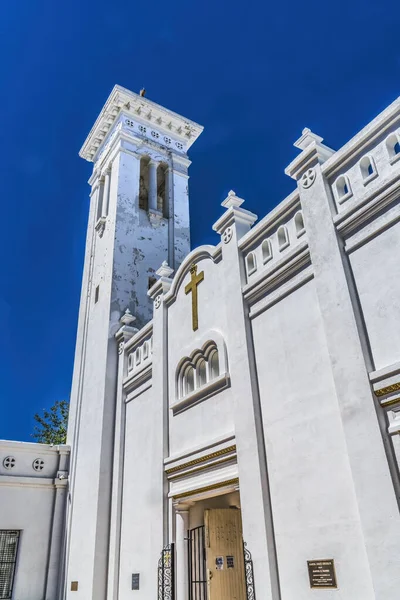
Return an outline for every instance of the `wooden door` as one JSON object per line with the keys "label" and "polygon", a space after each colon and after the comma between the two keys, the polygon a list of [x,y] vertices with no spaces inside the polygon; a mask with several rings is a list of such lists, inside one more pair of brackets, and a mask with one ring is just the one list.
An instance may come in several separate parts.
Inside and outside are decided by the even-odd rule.
{"label": "wooden door", "polygon": [[227,508],[229,509],[205,509],[205,535],[208,600],[246,600],[242,531],[241,514],[239,509]]}

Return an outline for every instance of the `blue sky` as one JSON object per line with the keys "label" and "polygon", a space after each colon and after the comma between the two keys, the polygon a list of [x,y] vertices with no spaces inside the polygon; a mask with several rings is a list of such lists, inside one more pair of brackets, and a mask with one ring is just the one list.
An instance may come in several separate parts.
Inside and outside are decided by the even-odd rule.
{"label": "blue sky", "polygon": [[206,129],[189,154],[192,159],[190,189],[193,246],[216,241],[210,227],[221,213],[220,203],[231,188],[247,200],[245,207],[262,216],[293,189],[293,182],[282,173],[297,151],[291,146],[306,125],[324,138],[326,144],[337,149],[400,94],[400,3],[393,1],[349,0],[294,2],[178,0],[159,2],[70,0],[66,2],[22,0],[3,4],[0,25],[1,189],[2,223],[0,239],[1,272],[0,283],[0,438],[29,440],[33,427],[33,414],[59,399],[69,398],[88,205],[90,165],[78,157],[78,151],[115,82],[136,91],[145,85],[148,98],[204,125]]}

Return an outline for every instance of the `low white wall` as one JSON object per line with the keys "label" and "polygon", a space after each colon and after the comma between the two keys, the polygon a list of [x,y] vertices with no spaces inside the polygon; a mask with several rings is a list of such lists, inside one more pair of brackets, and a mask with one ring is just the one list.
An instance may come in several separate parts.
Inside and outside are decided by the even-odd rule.
{"label": "low white wall", "polygon": [[[53,522],[54,509],[56,494],[55,479],[59,470],[65,468],[68,451],[66,447],[53,447],[42,444],[0,441],[0,530],[20,530],[20,536],[13,590],[14,600],[43,600],[46,596],[47,578],[49,563],[59,562],[52,552],[52,536],[53,526],[58,527],[64,518],[64,510],[59,510],[55,518],[57,522]],[[4,460],[8,457],[13,457],[16,463],[10,470],[4,466]],[[37,458],[43,461],[43,470],[34,471],[33,464]],[[59,551],[59,540],[57,538],[57,554]],[[60,466],[60,448],[62,460]]]}

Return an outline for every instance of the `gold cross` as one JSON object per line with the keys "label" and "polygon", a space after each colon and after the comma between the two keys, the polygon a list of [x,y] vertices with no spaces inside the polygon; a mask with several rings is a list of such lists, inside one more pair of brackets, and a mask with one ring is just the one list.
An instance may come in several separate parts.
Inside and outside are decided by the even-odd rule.
{"label": "gold cross", "polygon": [[200,282],[204,280],[204,271],[197,275],[197,265],[193,264],[190,269],[191,276],[191,280],[185,287],[185,294],[192,292],[192,323],[193,331],[196,331],[198,328],[198,294],[197,287]]}

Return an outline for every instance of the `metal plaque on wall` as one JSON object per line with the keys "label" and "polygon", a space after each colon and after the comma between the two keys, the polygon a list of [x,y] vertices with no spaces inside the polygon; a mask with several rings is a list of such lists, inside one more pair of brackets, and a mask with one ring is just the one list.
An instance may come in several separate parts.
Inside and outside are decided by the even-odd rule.
{"label": "metal plaque on wall", "polygon": [[132,576],[132,590],[139,590],[139,586],[140,574],[138,573],[133,573]]}
{"label": "metal plaque on wall", "polygon": [[328,588],[337,588],[337,583],[334,563],[334,559],[323,559],[319,560],[315,560],[307,561],[310,584],[310,588],[317,588],[321,589]]}

